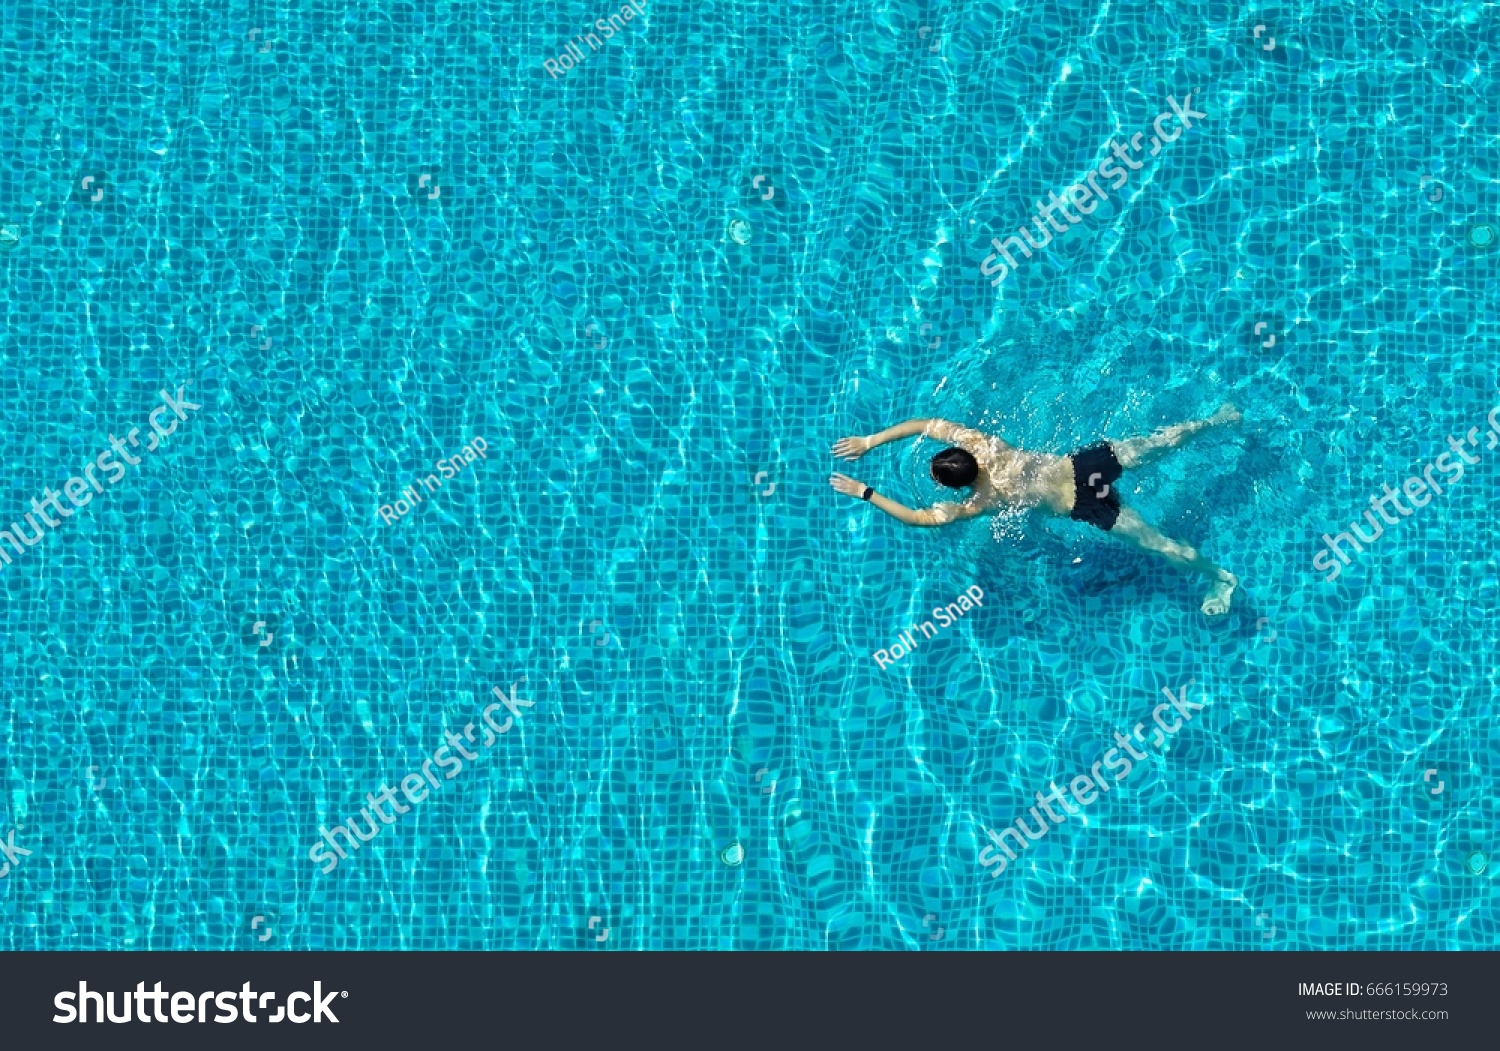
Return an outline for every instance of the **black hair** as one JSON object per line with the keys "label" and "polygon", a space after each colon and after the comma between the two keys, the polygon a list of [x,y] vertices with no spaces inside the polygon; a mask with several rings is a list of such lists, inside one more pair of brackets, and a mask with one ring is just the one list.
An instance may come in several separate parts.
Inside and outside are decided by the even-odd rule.
{"label": "black hair", "polygon": [[949,448],[933,456],[931,463],[931,473],[933,478],[943,485],[955,489],[972,485],[978,476],[978,463],[968,451],[958,448]]}

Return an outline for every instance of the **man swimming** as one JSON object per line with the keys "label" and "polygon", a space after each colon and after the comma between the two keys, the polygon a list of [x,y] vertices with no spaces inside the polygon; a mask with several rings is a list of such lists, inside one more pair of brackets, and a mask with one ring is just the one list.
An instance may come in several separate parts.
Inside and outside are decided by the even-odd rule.
{"label": "man swimming", "polygon": [[833,447],[834,455],[850,461],[889,441],[920,434],[955,445],[934,455],[930,475],[941,484],[958,490],[973,485],[973,494],[962,503],[941,502],[922,510],[913,510],[844,475],[835,472],[829,480],[836,491],[866,500],[907,525],[934,527],[969,518],[996,507],[1041,508],[1091,524],[1141,549],[1156,552],[1174,564],[1201,574],[1213,581],[1200,609],[1210,617],[1227,613],[1238,579],[1187,545],[1168,538],[1123,504],[1113,484],[1124,470],[1141,466],[1184,444],[1189,437],[1214,426],[1239,422],[1242,416],[1232,404],[1225,404],[1211,417],[1165,427],[1148,436],[1098,444],[1068,456],[1033,453],[1010,446],[999,439],[940,419],[913,419],[871,436],[841,438]]}

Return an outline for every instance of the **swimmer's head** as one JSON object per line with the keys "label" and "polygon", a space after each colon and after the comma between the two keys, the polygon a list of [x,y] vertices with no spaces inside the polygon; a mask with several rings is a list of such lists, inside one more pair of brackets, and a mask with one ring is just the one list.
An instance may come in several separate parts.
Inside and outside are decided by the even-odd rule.
{"label": "swimmer's head", "polygon": [[935,455],[931,462],[931,476],[942,485],[956,489],[972,485],[978,476],[978,463],[968,451],[958,448],[949,448]]}

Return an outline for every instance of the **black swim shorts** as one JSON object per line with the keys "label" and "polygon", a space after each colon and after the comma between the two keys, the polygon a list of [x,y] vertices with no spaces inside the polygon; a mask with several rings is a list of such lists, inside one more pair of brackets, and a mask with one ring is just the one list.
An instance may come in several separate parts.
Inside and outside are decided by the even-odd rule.
{"label": "black swim shorts", "polygon": [[1105,531],[1112,529],[1120,513],[1121,505],[1119,493],[1112,483],[1119,479],[1123,470],[1112,448],[1106,441],[1073,454],[1075,489],[1075,505],[1070,515],[1072,519],[1089,523]]}

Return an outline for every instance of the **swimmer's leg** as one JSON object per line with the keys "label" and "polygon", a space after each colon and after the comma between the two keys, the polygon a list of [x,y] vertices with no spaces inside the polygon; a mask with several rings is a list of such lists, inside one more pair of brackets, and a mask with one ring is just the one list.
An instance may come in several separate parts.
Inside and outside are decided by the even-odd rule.
{"label": "swimmer's leg", "polygon": [[1132,438],[1110,443],[1121,466],[1128,469],[1148,463],[1181,446],[1192,436],[1213,426],[1239,422],[1242,416],[1233,405],[1225,403],[1212,417],[1181,423],[1160,429],[1147,437]]}
{"label": "swimmer's leg", "polygon": [[1232,594],[1239,580],[1232,574],[1214,564],[1190,546],[1170,539],[1148,524],[1131,507],[1122,507],[1110,534],[1136,547],[1158,553],[1173,564],[1202,574],[1213,582],[1201,607],[1203,613],[1210,616],[1221,615],[1229,610]]}

